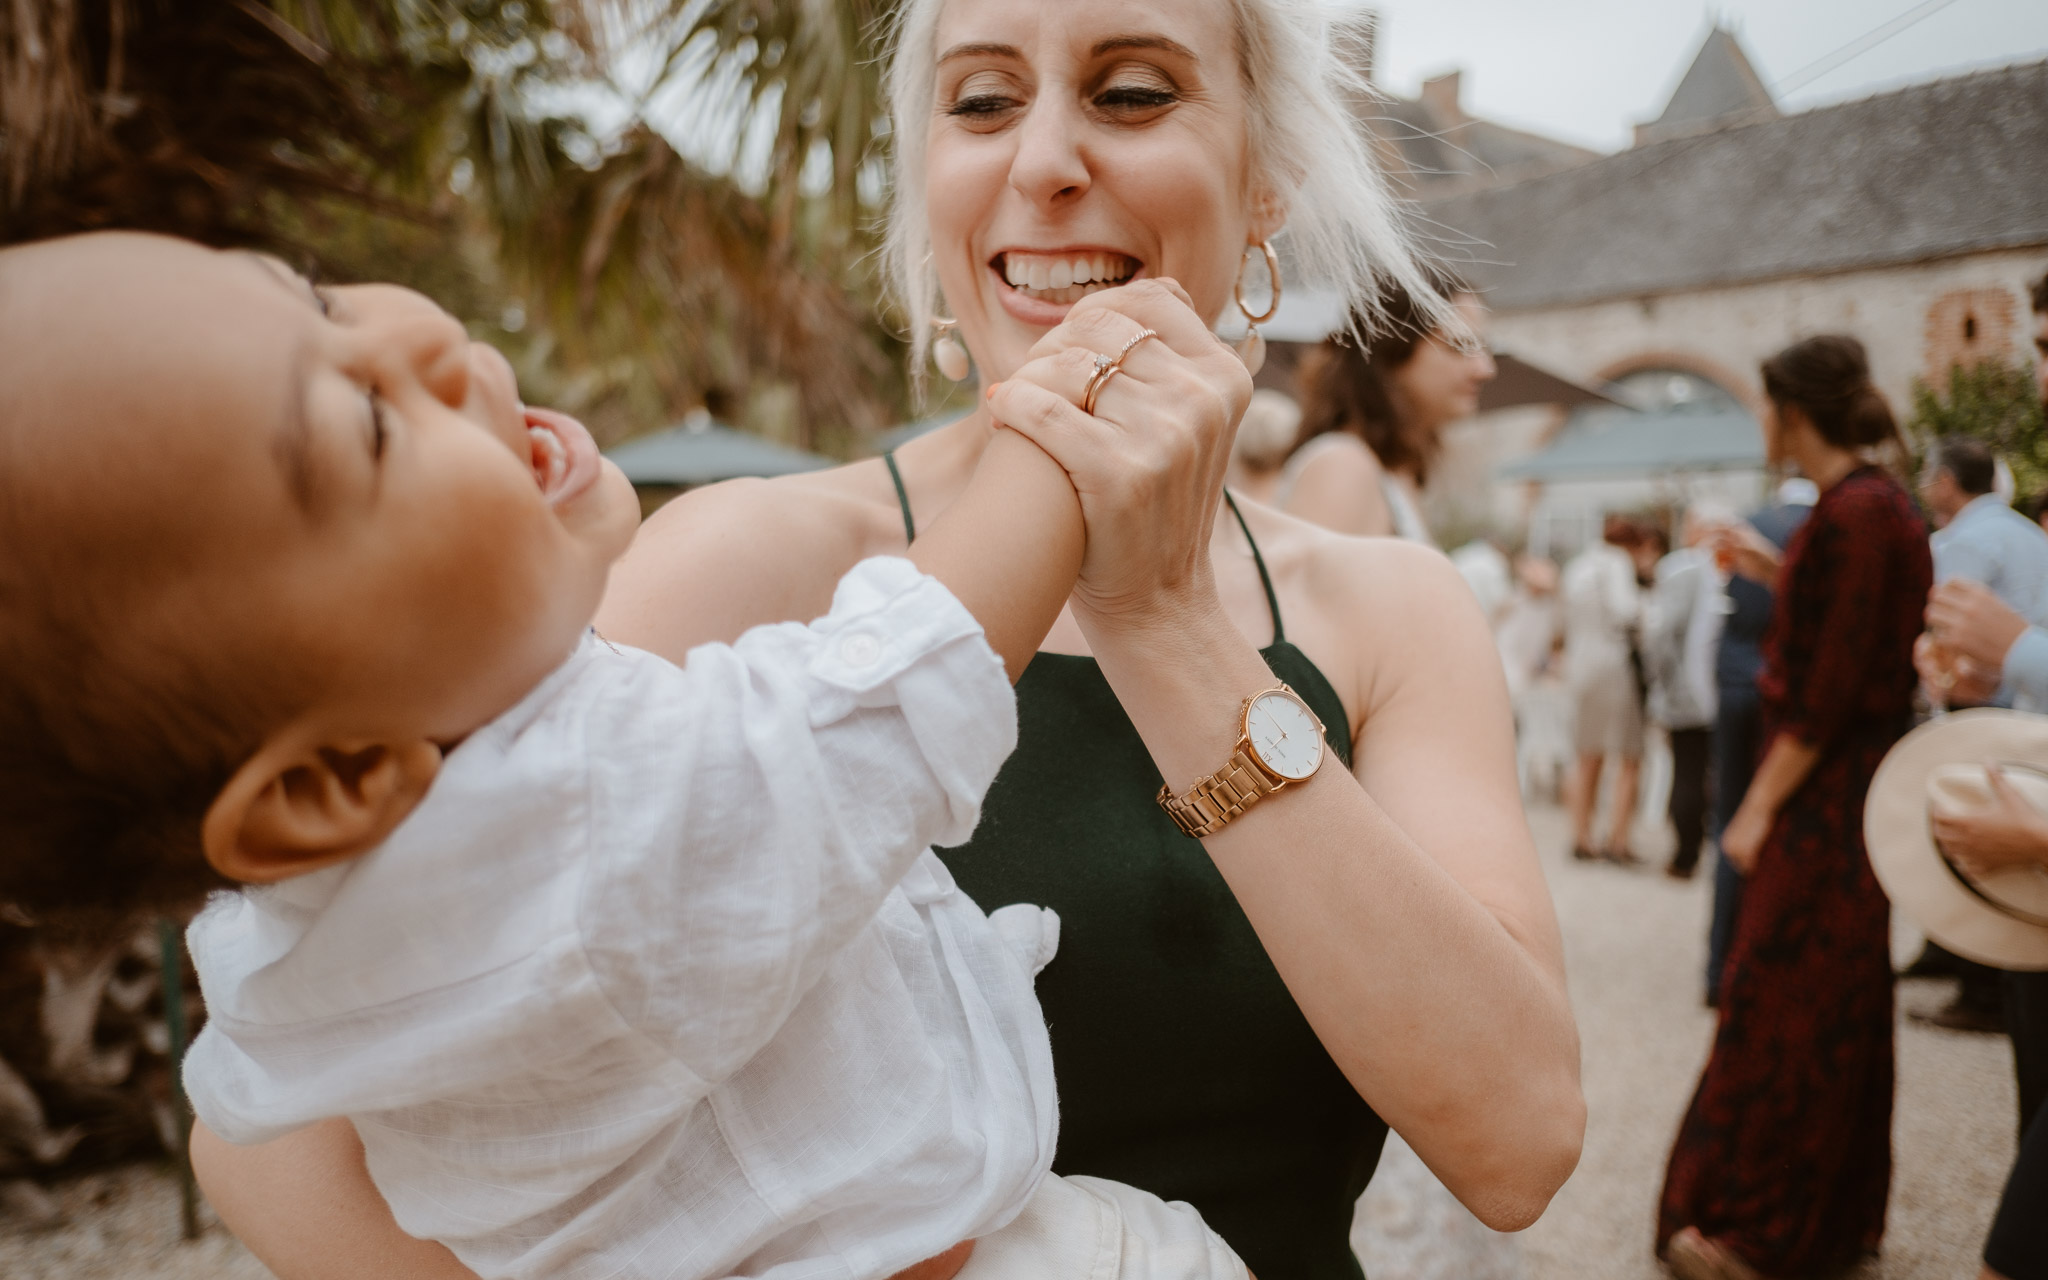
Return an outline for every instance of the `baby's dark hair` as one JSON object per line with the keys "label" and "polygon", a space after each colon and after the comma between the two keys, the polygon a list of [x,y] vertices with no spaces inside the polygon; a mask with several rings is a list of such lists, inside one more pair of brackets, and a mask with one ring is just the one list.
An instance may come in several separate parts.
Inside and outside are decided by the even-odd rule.
{"label": "baby's dark hair", "polygon": [[0,575],[0,899],[39,917],[179,912],[228,882],[210,867],[201,850],[200,829],[205,813],[238,764],[252,754],[259,740],[247,727],[261,722],[238,694],[195,663],[151,661],[151,671],[176,673],[153,687],[137,680],[122,654],[143,638],[124,634],[111,645],[99,639],[100,626],[122,628],[122,619],[56,603],[58,594],[90,593],[90,586],[52,579],[21,563],[19,535],[10,529]]}
{"label": "baby's dark hair", "polygon": [[203,857],[199,832],[205,813],[234,770],[253,753],[283,705],[262,675],[234,671],[222,653],[177,653],[153,630],[146,602],[162,589],[87,542],[70,546],[58,530],[32,526],[23,478],[26,432],[47,429],[0,373],[0,900],[44,919],[183,910],[226,882]]}

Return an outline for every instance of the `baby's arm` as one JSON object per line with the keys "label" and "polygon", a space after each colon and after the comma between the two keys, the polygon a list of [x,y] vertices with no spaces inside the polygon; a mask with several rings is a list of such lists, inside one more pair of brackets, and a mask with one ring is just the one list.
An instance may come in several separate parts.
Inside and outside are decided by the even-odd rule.
{"label": "baby's arm", "polygon": [[600,655],[603,693],[587,709],[588,794],[581,804],[591,861],[579,932],[613,1008],[672,1052],[705,1086],[723,1079],[767,1043],[837,953],[874,920],[885,899],[928,845],[964,842],[975,827],[984,793],[1015,742],[1014,698],[980,624],[943,585],[900,557],[857,564],[839,584],[830,613],[810,623],[756,627],[731,645],[702,645],[678,668],[645,654]]}
{"label": "baby's arm", "polygon": [[908,554],[913,563],[945,585],[982,626],[989,644],[1002,659],[1012,683],[1019,678],[1071,594],[1082,562],[1085,538],[1080,502],[1064,469],[1036,445],[1012,430],[998,429],[963,492],[947,507],[927,533],[922,531]]}

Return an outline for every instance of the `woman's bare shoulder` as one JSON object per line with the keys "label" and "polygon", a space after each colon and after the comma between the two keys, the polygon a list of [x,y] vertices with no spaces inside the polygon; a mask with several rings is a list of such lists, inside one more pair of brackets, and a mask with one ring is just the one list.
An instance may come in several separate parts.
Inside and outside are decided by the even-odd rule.
{"label": "woman's bare shoulder", "polygon": [[825,471],[780,478],[727,481],[683,494],[645,521],[628,552],[614,568],[596,626],[609,638],[678,659],[696,644],[731,640],[753,625],[822,615],[841,576],[863,557],[904,550],[904,527],[881,462],[872,460]]}
{"label": "woman's bare shoulder", "polygon": [[1392,516],[1382,491],[1384,468],[1372,451],[1360,438],[1345,432],[1327,432],[1308,441],[1288,464],[1287,509],[1321,526],[1351,534],[1378,535],[1393,532]]}
{"label": "woman's bare shoulder", "polygon": [[1238,502],[1270,567],[1301,574],[1308,589],[1319,597],[1360,603],[1392,593],[1398,601],[1439,590],[1446,582],[1463,588],[1463,580],[1443,552],[1421,543],[1387,536],[1362,536],[1333,531],[1293,514],[1239,498]]}
{"label": "woman's bare shoulder", "polygon": [[1383,471],[1383,466],[1374,452],[1361,438],[1347,431],[1334,430],[1324,432],[1301,444],[1291,461],[1300,474],[1316,473],[1344,477],[1366,477],[1376,482]]}
{"label": "woman's bare shoulder", "polygon": [[1348,670],[1358,694],[1354,715],[1365,716],[1420,673],[1439,673],[1451,664],[1494,658],[1492,639],[1475,598],[1448,557],[1432,546],[1390,537],[1364,537],[1331,531],[1282,512],[1244,502],[1243,510],[1289,609],[1288,630],[1307,649],[1329,654],[1340,670]]}

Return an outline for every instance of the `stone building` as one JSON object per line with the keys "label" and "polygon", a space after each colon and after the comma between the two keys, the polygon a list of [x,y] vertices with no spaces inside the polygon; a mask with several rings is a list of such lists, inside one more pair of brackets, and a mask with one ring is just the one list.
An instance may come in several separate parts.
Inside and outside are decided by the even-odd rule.
{"label": "stone building", "polygon": [[[1445,230],[1443,251],[1487,294],[1495,347],[1590,386],[1622,383],[1646,409],[1754,414],[1762,404],[1757,364],[1780,346],[1822,331],[1852,332],[1868,345],[1879,385],[1902,412],[1915,376],[1942,381],[1951,364],[1990,358],[2029,362],[2026,282],[2048,270],[2048,61],[1979,72],[1791,115],[1781,114],[1730,33],[1713,31],[1663,113],[1628,151],[1512,182],[1423,197],[1428,221]],[[1532,540],[1572,545],[1601,508],[1680,501],[1705,493],[1753,502],[1762,477],[1754,465],[1639,467],[1630,475],[1530,478],[1529,458],[1582,430],[1557,411],[1525,408],[1485,416],[1454,429],[1444,485],[1432,485],[1436,519],[1517,530],[1533,520]]]}

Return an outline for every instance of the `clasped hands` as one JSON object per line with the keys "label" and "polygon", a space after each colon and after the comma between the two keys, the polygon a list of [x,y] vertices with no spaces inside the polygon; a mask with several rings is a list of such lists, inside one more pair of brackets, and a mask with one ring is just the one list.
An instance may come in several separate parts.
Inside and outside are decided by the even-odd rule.
{"label": "clasped hands", "polygon": [[[1075,598],[1077,614],[1127,625],[1152,620],[1171,626],[1174,614],[1215,598],[1208,547],[1235,427],[1251,394],[1251,379],[1239,358],[1208,329],[1177,282],[1153,278],[1086,296],[1031,349],[1027,363],[986,392],[994,421],[1029,438],[1067,470],[1081,502],[1089,536]],[[1113,375],[1100,382],[1092,415],[1082,410],[1100,356],[1114,357],[1146,329],[1154,334],[1130,347]]]}

